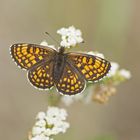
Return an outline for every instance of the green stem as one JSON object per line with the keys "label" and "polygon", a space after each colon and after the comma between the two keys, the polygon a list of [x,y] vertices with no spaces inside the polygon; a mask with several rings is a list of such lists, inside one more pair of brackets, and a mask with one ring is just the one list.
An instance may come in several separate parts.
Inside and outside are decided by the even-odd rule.
{"label": "green stem", "polygon": [[54,90],[51,90],[47,97],[48,105],[51,106],[59,106],[61,99],[61,95],[57,94],[59,93],[54,92]]}

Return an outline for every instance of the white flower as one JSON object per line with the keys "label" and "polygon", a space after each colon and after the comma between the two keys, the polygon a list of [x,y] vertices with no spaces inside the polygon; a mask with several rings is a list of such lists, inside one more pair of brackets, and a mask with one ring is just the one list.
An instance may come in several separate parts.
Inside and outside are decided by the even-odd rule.
{"label": "white flower", "polygon": [[91,51],[89,52],[88,53],[88,54],[97,56],[101,58],[105,58],[103,54],[101,53]]}
{"label": "white flower", "polygon": [[61,41],[60,45],[63,46],[68,47],[68,48],[72,45],[65,39]]}
{"label": "white flower", "polygon": [[131,74],[130,71],[123,69],[119,71],[119,74],[123,77],[127,79],[130,79],[131,78]]}
{"label": "white flower", "polygon": [[49,136],[56,135],[60,133],[65,133],[67,129],[68,127],[69,129],[69,123],[60,121],[61,122],[55,122],[55,124],[51,129],[49,128],[45,129],[45,131],[43,133],[44,135]]}
{"label": "white flower", "polygon": [[55,46],[53,45],[49,45],[46,40],[45,40],[41,42],[40,45],[49,47],[56,50]]}
{"label": "white flower", "polygon": [[119,64],[115,62],[111,62],[111,68],[109,72],[108,77],[114,76],[118,70],[119,66]]}
{"label": "white flower", "polygon": [[38,135],[36,136],[31,138],[31,140],[53,140],[53,139],[48,137],[44,135]]}
{"label": "white flower", "polygon": [[39,112],[36,118],[37,121],[36,122],[32,129],[32,134],[31,132],[32,137],[28,140],[51,140],[50,137],[54,135],[56,135],[60,133],[65,133],[66,131],[69,127],[70,126],[68,122],[65,121],[67,116],[67,113],[65,109],[60,109],[56,107],[49,107],[46,113],[44,112]]}
{"label": "white flower", "polygon": [[57,33],[61,35],[62,42],[61,40],[60,45],[64,47],[68,47],[68,48],[72,46],[76,46],[76,44],[83,42],[82,33],[79,29],[77,29],[73,26],[71,26],[67,28],[62,28],[58,30],[57,29]]}
{"label": "white flower", "polygon": [[43,112],[39,112],[36,117],[36,119],[42,120],[45,119],[46,114]]}
{"label": "white flower", "polygon": [[33,136],[38,135],[39,135],[44,131],[44,127],[42,127],[34,126],[32,129],[32,134]]}
{"label": "white flower", "polygon": [[38,120],[35,124],[36,126],[43,127],[46,125],[46,121],[41,119],[42,120]]}
{"label": "white flower", "polygon": [[58,107],[49,107],[47,113],[47,118],[49,118],[59,120],[66,120],[67,114],[66,110],[57,108]]}

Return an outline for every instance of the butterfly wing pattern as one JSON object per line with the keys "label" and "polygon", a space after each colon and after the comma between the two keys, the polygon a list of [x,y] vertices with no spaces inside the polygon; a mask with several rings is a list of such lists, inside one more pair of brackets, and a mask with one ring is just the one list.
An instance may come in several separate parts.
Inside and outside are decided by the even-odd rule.
{"label": "butterfly wing pattern", "polygon": [[71,65],[67,63],[66,64],[64,68],[63,73],[59,81],[56,85],[57,88],[59,92],[64,94],[71,95],[79,93],[83,91],[85,87],[85,81],[84,79],[77,70],[76,68]]}
{"label": "butterfly wing pattern", "polygon": [[52,71],[53,65],[52,60],[51,62],[47,62],[43,64],[40,64],[32,68],[28,71],[28,75],[27,75],[29,80],[32,85],[40,89],[51,89],[49,88],[53,87],[54,84],[52,75]]}
{"label": "butterfly wing pattern", "polygon": [[30,83],[35,87],[41,89],[49,89],[54,85],[52,75],[52,67],[53,65],[51,61],[50,61],[55,53],[56,53],[56,51],[48,47],[42,48],[44,47],[40,45],[28,44],[20,43],[22,44],[15,44],[10,47],[10,52],[12,56],[12,57],[18,66],[23,69],[28,70],[28,71],[27,75]]}
{"label": "butterfly wing pattern", "polygon": [[108,72],[109,71],[111,66],[110,64],[111,63],[106,60],[96,56],[92,55],[85,54],[79,53],[68,53],[68,61],[74,65],[81,74],[82,75],[84,76],[85,80],[90,81],[94,81],[92,82],[99,80],[105,76]]}
{"label": "butterfly wing pattern", "polygon": [[15,44],[10,47],[10,50],[12,57],[18,66],[23,69],[27,69],[27,70],[31,68],[34,65],[38,63],[45,58],[49,58],[49,56],[51,56],[53,54],[54,50],[50,48],[47,47],[47,49],[40,45],[28,44],[22,43],[20,44]]}
{"label": "butterfly wing pattern", "polygon": [[[41,89],[49,89],[53,87],[55,85],[58,91],[59,92],[68,95],[73,95],[79,93],[81,93],[84,89],[86,85],[86,81],[91,81],[93,82],[99,80],[107,74],[111,66],[109,62],[106,60],[96,56],[80,53],[60,53],[53,49],[48,47],[44,47],[40,45],[30,44],[20,43],[22,44],[15,44],[11,46],[10,51],[12,57],[16,63],[19,67],[28,71],[27,74],[29,81],[33,86],[38,88]],[[55,67],[55,62],[59,62],[58,61],[62,64],[63,68],[60,75],[58,80],[55,80],[54,75],[54,68],[56,69],[55,70],[61,66]],[[64,57],[64,62],[61,62],[62,57],[63,59]],[[55,59],[58,55],[60,59]]]}

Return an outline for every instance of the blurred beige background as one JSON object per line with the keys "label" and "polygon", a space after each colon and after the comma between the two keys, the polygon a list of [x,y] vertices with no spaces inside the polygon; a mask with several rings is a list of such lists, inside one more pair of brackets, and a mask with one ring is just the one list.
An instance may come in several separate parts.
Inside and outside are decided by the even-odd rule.
{"label": "blurred beige background", "polygon": [[35,43],[39,44],[42,40],[46,39],[50,44],[54,43],[43,33],[47,31],[53,35],[58,40],[60,39],[56,32],[56,30],[62,27],[66,27],[72,25],[82,30],[85,43],[81,49],[84,50],[93,51],[97,50],[105,54],[105,55],[109,60],[118,62],[122,68],[129,69],[132,73],[132,78],[131,80],[120,85],[116,96],[112,98],[107,105],[99,105],[95,103],[88,105],[77,103],[68,108],[71,127],[66,134],[58,136],[56,140],[62,139],[69,140],[94,140],[98,137],[110,136],[113,138],[101,140],[140,140],[140,94],[139,90],[140,68],[140,0],[73,0],[69,1],[63,0],[58,1],[54,0],[0,0],[0,139],[13,140],[27,140],[27,133],[31,128],[34,123],[34,118],[37,112],[47,110],[46,92],[42,92],[35,89],[27,82],[26,72],[19,69],[17,67],[12,61],[8,50],[10,45],[16,43],[20,42]]}

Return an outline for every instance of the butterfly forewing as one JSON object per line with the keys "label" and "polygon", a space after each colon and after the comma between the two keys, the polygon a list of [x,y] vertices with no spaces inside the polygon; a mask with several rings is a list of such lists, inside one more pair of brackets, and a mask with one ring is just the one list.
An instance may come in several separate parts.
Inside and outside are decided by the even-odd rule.
{"label": "butterfly forewing", "polygon": [[28,71],[28,78],[32,85],[38,88],[43,89],[50,89],[54,84],[52,75],[53,63],[54,62],[50,61],[48,62],[43,62],[39,65],[36,66],[32,68]]}
{"label": "butterfly forewing", "polygon": [[96,56],[86,54],[78,53],[68,53],[68,61],[77,68],[77,69],[84,77],[87,81],[94,81],[99,80],[107,74],[110,69],[111,66],[109,62],[106,60]]}
{"label": "butterfly forewing", "polygon": [[17,64],[19,66],[24,69],[29,69],[34,65],[38,63],[45,58],[45,59],[49,59],[54,53],[56,51],[52,49],[47,47],[46,48],[40,45],[28,44],[22,43],[20,44],[16,44],[12,45],[10,50],[11,52],[11,54],[13,58]]}
{"label": "butterfly forewing", "polygon": [[83,91],[85,86],[85,82],[84,78],[82,78],[80,74],[75,68],[71,66],[67,63],[66,64],[63,71],[62,75],[59,81],[58,82],[57,84],[56,82],[56,86],[59,92],[65,94],[69,95],[73,95],[79,93]]}

